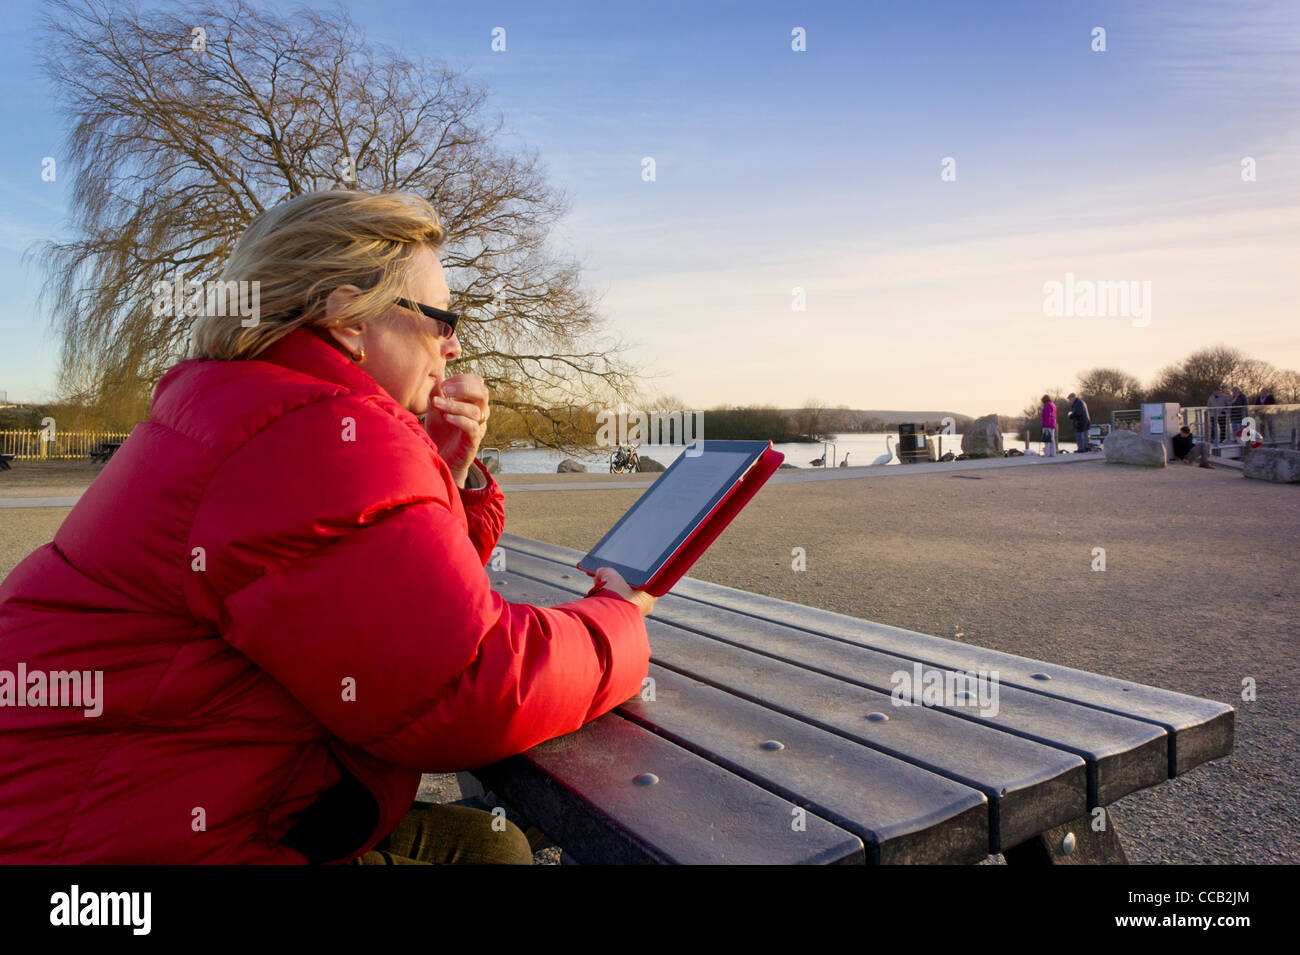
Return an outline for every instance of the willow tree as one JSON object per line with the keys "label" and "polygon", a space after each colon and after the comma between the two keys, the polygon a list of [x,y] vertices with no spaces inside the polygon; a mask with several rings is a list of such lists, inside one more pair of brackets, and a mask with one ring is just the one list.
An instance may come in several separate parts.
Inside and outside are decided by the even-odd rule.
{"label": "willow tree", "polygon": [[42,299],[62,340],[62,390],[72,399],[114,408],[148,392],[167,368],[185,354],[192,316],[154,313],[154,283],[212,280],[251,218],[284,199],[322,188],[411,191],[429,199],[449,232],[443,262],[460,322],[464,361],[456,367],[483,375],[499,402],[518,411],[533,437],[567,446],[577,436],[573,408],[630,396],[635,374],[580,281],[580,266],[547,251],[548,232],[569,209],[566,197],[546,184],[535,154],[513,154],[498,144],[504,118],[489,116],[486,94],[437,60],[410,59],[368,40],[345,12],[298,11],[288,18],[243,2],[174,4],[154,13],[99,0],[52,0],[42,17],[42,65],[71,128],[59,175],[73,175],[71,235],[40,246],[37,254],[46,276]]}

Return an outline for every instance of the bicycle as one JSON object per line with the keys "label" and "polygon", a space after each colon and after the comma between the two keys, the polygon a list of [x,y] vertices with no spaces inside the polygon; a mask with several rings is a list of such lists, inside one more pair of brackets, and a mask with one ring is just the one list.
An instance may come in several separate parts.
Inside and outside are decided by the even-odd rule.
{"label": "bicycle", "polygon": [[638,471],[639,456],[637,452],[638,445],[619,445],[610,453],[610,473],[632,473]]}

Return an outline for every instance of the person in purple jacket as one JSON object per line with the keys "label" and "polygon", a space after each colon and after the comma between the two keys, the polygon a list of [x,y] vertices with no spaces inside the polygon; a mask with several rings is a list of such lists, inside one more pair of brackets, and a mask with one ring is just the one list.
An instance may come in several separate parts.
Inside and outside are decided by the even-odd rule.
{"label": "person in purple jacket", "polygon": [[1050,457],[1056,455],[1057,411],[1056,405],[1049,395],[1045,394],[1042,398],[1041,418],[1042,432],[1042,438],[1044,446],[1044,456]]}

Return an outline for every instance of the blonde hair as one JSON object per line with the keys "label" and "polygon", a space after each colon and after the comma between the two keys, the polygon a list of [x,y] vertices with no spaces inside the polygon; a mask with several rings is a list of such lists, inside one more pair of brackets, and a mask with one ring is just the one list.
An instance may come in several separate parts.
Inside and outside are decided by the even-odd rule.
{"label": "blonde hair", "polygon": [[332,327],[354,327],[380,318],[405,291],[410,260],[420,245],[437,252],[447,235],[431,203],[416,194],[396,192],[378,194],[340,190],[306,193],[268,209],[253,220],[237,242],[222,271],[221,281],[258,282],[259,306],[256,324],[243,328],[240,315],[203,315],[194,322],[191,353],[195,357],[229,360],[249,359],[298,328],[311,325],[325,326],[325,299],[337,287],[351,284],[362,290],[328,323]]}

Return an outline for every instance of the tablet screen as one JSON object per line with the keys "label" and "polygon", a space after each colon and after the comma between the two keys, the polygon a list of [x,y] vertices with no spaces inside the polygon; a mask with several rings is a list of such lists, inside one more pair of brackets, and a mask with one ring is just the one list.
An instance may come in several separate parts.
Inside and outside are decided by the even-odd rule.
{"label": "tablet screen", "polygon": [[703,453],[691,457],[684,452],[589,553],[580,566],[592,570],[602,566],[613,566],[634,586],[645,582],[664,564],[769,446],[767,441],[702,441]]}

